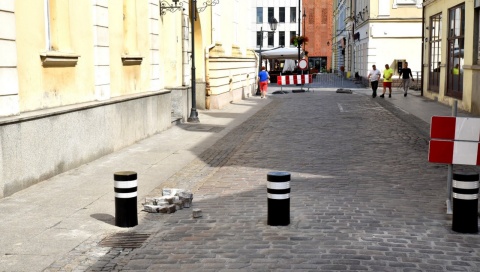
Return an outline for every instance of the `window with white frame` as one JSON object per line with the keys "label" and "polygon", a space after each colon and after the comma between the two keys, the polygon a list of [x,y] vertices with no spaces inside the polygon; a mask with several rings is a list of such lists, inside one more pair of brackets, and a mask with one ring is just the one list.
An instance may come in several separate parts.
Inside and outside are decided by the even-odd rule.
{"label": "window with white frame", "polygon": [[404,7],[415,6],[418,8],[422,8],[422,0],[394,0],[393,6],[392,6],[393,8]]}

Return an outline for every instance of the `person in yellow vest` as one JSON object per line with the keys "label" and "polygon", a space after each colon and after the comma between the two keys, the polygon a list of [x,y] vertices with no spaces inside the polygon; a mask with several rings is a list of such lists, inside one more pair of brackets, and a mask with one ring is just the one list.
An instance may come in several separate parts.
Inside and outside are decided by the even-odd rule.
{"label": "person in yellow vest", "polygon": [[383,91],[382,95],[379,96],[382,98],[384,98],[386,92],[386,88],[390,89],[389,90],[389,98],[391,98],[392,91],[392,87],[391,89],[393,79],[392,78],[394,73],[393,69],[390,68],[388,64],[385,64],[385,69],[383,73]]}
{"label": "person in yellow vest", "polygon": [[454,68],[452,70],[453,75],[457,75],[458,77],[459,73],[459,64],[456,64]]}

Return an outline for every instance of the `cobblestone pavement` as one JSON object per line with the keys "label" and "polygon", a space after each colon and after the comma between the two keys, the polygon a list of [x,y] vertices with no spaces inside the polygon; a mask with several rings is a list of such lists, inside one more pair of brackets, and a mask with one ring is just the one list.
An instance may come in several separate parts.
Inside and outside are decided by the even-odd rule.
{"label": "cobblestone pavement", "polygon": [[[103,235],[90,239],[45,271],[351,271],[480,271],[480,239],[478,235],[461,234],[451,231],[451,216],[445,214],[445,188],[447,167],[427,163],[428,136],[422,123],[393,111],[381,100],[358,94],[341,94],[330,91],[316,91],[308,93],[268,96],[272,101],[249,120],[232,131],[179,173],[168,180],[151,195],[159,195],[162,187],[190,188],[194,194],[193,207],[203,210],[203,218],[191,219],[192,209],[184,209],[172,214],[141,214],[139,225],[128,231],[151,234],[142,247],[133,249],[110,248],[97,246]],[[266,174],[271,171],[287,171],[291,173],[291,225],[283,227],[267,226]]]}

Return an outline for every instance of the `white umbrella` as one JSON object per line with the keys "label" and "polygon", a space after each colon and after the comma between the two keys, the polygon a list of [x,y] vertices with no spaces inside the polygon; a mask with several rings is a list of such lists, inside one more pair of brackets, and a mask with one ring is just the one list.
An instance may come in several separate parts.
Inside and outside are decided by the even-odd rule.
{"label": "white umbrella", "polygon": [[[298,57],[298,48],[276,48],[278,49],[274,49],[266,51],[261,52],[261,55],[263,59],[276,59],[280,60],[287,59],[297,59]],[[303,55],[303,51],[302,50],[300,56],[302,59]]]}
{"label": "white umbrella", "polygon": [[290,72],[294,71],[296,67],[295,62],[294,60],[290,59],[285,59],[284,67],[283,68],[282,73],[289,72],[290,70]]}

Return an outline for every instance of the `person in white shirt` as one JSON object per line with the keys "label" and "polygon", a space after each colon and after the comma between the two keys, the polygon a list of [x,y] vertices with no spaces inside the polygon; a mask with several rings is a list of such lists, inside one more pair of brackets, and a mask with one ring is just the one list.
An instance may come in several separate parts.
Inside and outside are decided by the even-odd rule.
{"label": "person in white shirt", "polygon": [[377,95],[376,90],[377,92],[378,85],[378,81],[381,75],[380,71],[376,69],[376,65],[372,65],[372,69],[369,73],[367,77],[367,79],[369,79],[371,83],[372,89],[373,91],[372,96],[374,99]]}

